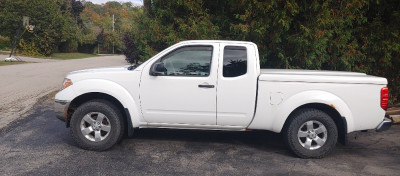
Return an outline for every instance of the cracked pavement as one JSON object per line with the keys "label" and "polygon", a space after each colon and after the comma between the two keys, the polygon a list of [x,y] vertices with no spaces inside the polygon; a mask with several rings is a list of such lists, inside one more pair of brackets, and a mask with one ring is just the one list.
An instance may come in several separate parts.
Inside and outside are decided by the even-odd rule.
{"label": "cracked pavement", "polygon": [[0,175],[53,175],[57,173],[64,175],[191,175],[342,175],[398,175],[398,169],[400,165],[400,126],[396,125],[387,131],[379,133],[372,131],[352,134],[348,145],[344,146],[339,143],[331,154],[322,159],[301,159],[292,154],[286,147],[279,134],[263,131],[232,132],[158,129],[142,129],[135,132],[134,138],[127,138],[109,150],[102,152],[86,151],[77,147],[64,123],[57,119],[52,108],[51,96],[48,96],[31,111],[29,116],[13,124],[0,134]]}

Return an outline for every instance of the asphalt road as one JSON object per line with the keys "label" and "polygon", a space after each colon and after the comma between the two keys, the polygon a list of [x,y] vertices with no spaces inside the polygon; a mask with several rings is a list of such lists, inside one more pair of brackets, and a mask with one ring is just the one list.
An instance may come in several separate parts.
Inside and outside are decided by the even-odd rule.
{"label": "asphalt road", "polygon": [[281,175],[399,175],[400,161],[400,126],[394,126],[388,131],[380,133],[373,132],[359,133],[357,138],[350,139],[350,144],[346,146],[338,144],[335,150],[328,156],[322,159],[299,159],[288,150],[281,139],[280,135],[263,131],[235,132],[146,129],[139,130],[133,138],[127,138],[110,150],[103,152],[86,151],[78,148],[73,141],[69,132],[62,122],[54,117],[51,100],[46,99],[31,111],[29,116],[15,123],[0,133],[0,175],[144,175]]}
{"label": "asphalt road", "polygon": [[[0,114],[0,129],[1,129],[16,120],[25,115],[26,112],[32,108],[39,98],[59,89],[66,74],[72,71],[84,69],[100,67],[119,66],[127,65],[123,55],[114,55],[110,56],[106,56],[67,60],[42,59],[26,57],[20,57],[25,61],[37,63],[31,63],[3,66],[0,67]],[[0,55],[0,61],[9,56]]]}

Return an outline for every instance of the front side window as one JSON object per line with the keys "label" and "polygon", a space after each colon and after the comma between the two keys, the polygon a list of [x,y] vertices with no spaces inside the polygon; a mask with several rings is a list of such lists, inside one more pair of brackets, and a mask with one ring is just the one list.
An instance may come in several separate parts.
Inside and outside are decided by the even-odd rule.
{"label": "front side window", "polygon": [[224,48],[223,65],[223,76],[226,77],[235,77],[243,75],[247,73],[247,51],[246,47],[238,46],[227,46]]}
{"label": "front side window", "polygon": [[163,62],[165,69],[164,73],[161,75],[168,76],[202,76],[207,77],[210,73],[210,68],[212,56],[212,46],[190,46],[186,47],[180,48],[172,52],[160,60]]}

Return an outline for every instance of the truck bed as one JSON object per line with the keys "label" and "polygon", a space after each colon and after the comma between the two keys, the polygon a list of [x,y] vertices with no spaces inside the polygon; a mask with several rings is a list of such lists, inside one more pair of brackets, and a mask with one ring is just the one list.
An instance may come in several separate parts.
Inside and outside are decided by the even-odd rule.
{"label": "truck bed", "polygon": [[296,82],[319,83],[331,83],[354,84],[365,84],[386,85],[388,81],[384,78],[368,75],[364,73],[349,72],[339,71],[330,71],[308,70],[299,70],[293,69],[289,70],[283,69],[261,69],[260,74],[259,81],[285,82]]}

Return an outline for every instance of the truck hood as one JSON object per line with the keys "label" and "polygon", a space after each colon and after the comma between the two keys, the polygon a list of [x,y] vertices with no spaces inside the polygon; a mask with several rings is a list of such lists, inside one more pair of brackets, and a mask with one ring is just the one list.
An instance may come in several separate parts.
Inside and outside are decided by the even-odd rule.
{"label": "truck hood", "polygon": [[120,72],[127,71],[127,68],[130,66],[128,65],[124,66],[120,66],[110,67],[94,68],[92,69],[87,69],[75,71],[69,73],[68,76],[77,74],[82,73],[99,73]]}
{"label": "truck hood", "polygon": [[337,71],[304,70],[292,69],[261,69],[261,73],[259,79],[261,81],[287,82],[296,82],[319,83],[333,83],[356,84],[371,84],[386,85],[388,81],[384,78],[368,75],[364,73],[351,72]]}
{"label": "truck hood", "polygon": [[98,68],[81,70],[70,72],[66,77],[72,80],[72,82],[75,82],[88,79],[100,79],[112,81],[114,82],[123,81],[130,78],[132,74],[136,74],[139,72],[135,70],[128,70],[129,65],[124,66],[110,67]]}

